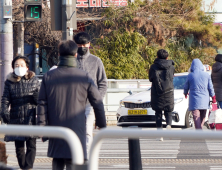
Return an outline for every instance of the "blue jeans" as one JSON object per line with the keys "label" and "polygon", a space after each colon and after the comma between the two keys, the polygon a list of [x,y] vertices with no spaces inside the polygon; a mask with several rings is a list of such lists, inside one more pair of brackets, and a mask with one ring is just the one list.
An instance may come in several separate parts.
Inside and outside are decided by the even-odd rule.
{"label": "blue jeans", "polygon": [[222,109],[222,101],[217,101],[218,104],[221,109]]}

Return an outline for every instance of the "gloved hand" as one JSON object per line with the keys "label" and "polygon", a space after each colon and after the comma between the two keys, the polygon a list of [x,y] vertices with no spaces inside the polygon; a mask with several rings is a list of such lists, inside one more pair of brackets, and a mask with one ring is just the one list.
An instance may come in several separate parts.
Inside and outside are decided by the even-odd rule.
{"label": "gloved hand", "polygon": [[2,115],[3,122],[7,124],[8,122],[9,124],[10,119],[10,115],[7,113]]}
{"label": "gloved hand", "polygon": [[185,95],[185,99],[187,99],[187,93],[186,95],[184,94]]}
{"label": "gloved hand", "polygon": [[212,99],[212,103],[216,103],[216,96],[213,96]]}

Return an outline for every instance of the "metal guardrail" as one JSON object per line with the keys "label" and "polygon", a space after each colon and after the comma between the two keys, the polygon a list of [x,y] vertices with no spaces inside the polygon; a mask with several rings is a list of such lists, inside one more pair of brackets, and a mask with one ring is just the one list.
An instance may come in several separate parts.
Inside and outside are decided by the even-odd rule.
{"label": "metal guardrail", "polygon": [[[89,161],[88,168],[87,165],[81,168],[83,169],[92,170],[98,170],[98,165],[99,151],[101,147],[104,138],[123,138],[123,137],[131,139],[138,139],[141,137],[161,137],[185,139],[213,139],[222,140],[222,131],[204,131],[200,130],[188,131],[184,130],[180,131],[170,130],[142,130],[141,128],[135,129],[126,129],[128,128],[120,130],[112,129],[103,129],[98,132],[95,136],[92,144],[90,150]],[[0,125],[0,133],[9,135],[28,136],[44,136],[60,138],[66,140],[70,148],[72,156],[72,162],[74,167],[78,167],[78,165],[83,165],[84,160],[82,146],[78,137],[73,131],[67,128],[62,127],[44,126],[29,126],[28,128],[24,125]]]}
{"label": "metal guardrail", "polygon": [[72,161],[73,165],[81,165],[84,163],[84,159],[82,146],[78,137],[71,129],[66,128],[62,127],[48,126],[28,126],[27,128],[27,125],[1,125],[0,128],[0,134],[14,135],[21,136],[43,136],[59,138],[66,140],[70,148],[72,157]]}
{"label": "metal guardrail", "polygon": [[[150,81],[147,79],[129,79],[125,80],[111,79],[107,79],[107,81],[109,88],[107,90],[106,96],[107,96],[108,93],[126,93],[133,94],[134,92],[138,93],[136,92],[141,92],[146,91],[150,88],[151,88],[151,86],[150,84],[150,87],[143,88],[138,88],[139,87],[139,83],[148,82]],[[116,88],[111,88],[111,84],[109,83],[122,83],[124,82],[133,83],[131,82],[137,83],[137,88]],[[108,104],[107,97],[106,98],[105,96],[106,100],[104,101],[104,105],[107,109],[110,106],[119,106],[119,102],[118,104]],[[40,82],[43,75],[36,75],[36,77],[40,78]],[[121,100],[120,98],[119,100]],[[151,84],[151,81],[150,83]]]}
{"label": "metal guardrail", "polygon": [[126,92],[126,93],[131,91],[132,92],[138,92],[147,91],[147,88],[108,88],[107,91],[107,93],[117,93]]}
{"label": "metal guardrail", "polygon": [[[148,79],[107,79],[108,82],[122,82],[126,81],[133,82],[146,82],[150,80]],[[45,75],[43,74],[39,74],[41,75],[35,75],[36,77],[41,78]]]}
{"label": "metal guardrail", "polygon": [[137,139],[141,137],[155,137],[155,138],[159,137],[187,139],[222,139],[222,131],[204,131],[200,130],[188,131],[184,130],[180,131],[170,130],[152,130],[132,129],[124,129],[120,130],[108,129],[101,129],[94,137],[93,142],[90,149],[89,162],[88,169],[86,170],[98,170],[98,165],[99,151],[101,147],[104,138],[123,138],[123,137],[131,139]]}

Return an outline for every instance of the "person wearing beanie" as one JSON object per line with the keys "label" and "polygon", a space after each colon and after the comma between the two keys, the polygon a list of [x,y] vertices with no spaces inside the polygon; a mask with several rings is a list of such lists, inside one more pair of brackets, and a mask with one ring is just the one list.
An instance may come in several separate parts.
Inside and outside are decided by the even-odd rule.
{"label": "person wearing beanie", "polygon": [[[85,32],[80,32],[74,36],[74,41],[77,43],[78,47],[78,57],[77,55],[78,68],[87,72],[90,77],[91,77],[98,89],[102,98],[104,98],[105,95],[107,90],[107,79],[104,67],[102,62],[101,59],[91,54],[89,49],[90,45],[90,41],[91,39],[89,35]],[[94,116],[93,110],[89,102],[86,106],[85,114],[86,116],[86,135],[87,149],[87,153],[89,153],[89,149],[92,142],[93,136],[93,124],[95,119]]]}
{"label": "person wearing beanie", "polygon": [[212,72],[211,76],[213,84],[214,89],[215,91],[216,99],[221,109],[222,107],[222,54],[217,54],[215,58],[215,62],[212,67]]}
{"label": "person wearing beanie", "polygon": [[[18,56],[13,59],[12,64],[13,72],[8,75],[5,84],[2,98],[1,103],[1,115],[2,119],[5,124],[22,125],[35,125],[36,111],[38,95],[39,90],[40,86],[39,79],[35,77],[35,73],[29,70],[29,65],[30,61],[27,57],[23,56]],[[20,169],[32,169],[34,162],[36,154],[36,138],[34,137],[14,136],[10,136],[6,135],[4,139],[7,142],[14,141],[15,143],[16,155]],[[24,148],[26,144],[26,149]]]}
{"label": "person wearing beanie", "polygon": [[[48,72],[43,76],[42,83],[40,88],[37,111],[37,124],[42,125],[57,126],[66,127],[72,130],[76,133],[79,138],[83,148],[84,156],[85,160],[87,159],[86,152],[86,122],[85,111],[87,99],[92,106],[95,114],[96,120],[95,124],[100,128],[106,128],[106,121],[103,102],[100,94],[97,88],[92,80],[85,71],[83,71],[77,68],[77,59],[76,59],[78,47],[74,41],[68,40],[69,41],[64,41],[59,44],[59,59],[58,68]],[[53,157],[52,164],[52,170],[63,170],[65,166],[68,170],[72,169],[72,163],[71,159],[72,157],[69,146],[66,141],[59,139],[49,138],[48,157]]]}
{"label": "person wearing beanie", "polygon": [[192,111],[195,127],[197,129],[202,129],[203,125],[204,125],[206,113],[209,108],[210,97],[214,98],[213,99],[213,103],[215,103],[216,102],[215,95],[212,82],[209,73],[205,72],[204,69],[202,62],[198,59],[194,59],[192,62],[190,71],[191,71],[188,75],[184,87],[184,94],[186,99],[189,93],[189,111]]}
{"label": "person wearing beanie", "polygon": [[[166,121],[167,128],[169,129],[171,128],[172,120],[172,112],[174,108],[174,88],[173,84],[174,72],[175,68],[174,67],[174,62],[171,60],[167,60],[168,58],[168,52],[163,49],[159,49],[157,53],[157,57],[155,60],[153,65],[151,65],[149,72],[149,79],[151,83],[152,81],[151,94],[151,106],[153,110],[155,110],[156,123],[156,127],[161,129],[162,127],[162,111],[164,111],[164,114]],[[164,140],[160,137],[160,141]]]}

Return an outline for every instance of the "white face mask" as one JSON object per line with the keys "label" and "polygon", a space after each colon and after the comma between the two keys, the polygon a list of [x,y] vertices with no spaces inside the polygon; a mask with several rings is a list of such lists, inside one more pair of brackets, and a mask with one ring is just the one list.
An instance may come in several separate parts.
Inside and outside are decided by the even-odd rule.
{"label": "white face mask", "polygon": [[16,67],[14,70],[15,74],[20,77],[23,77],[26,73],[28,69],[25,67]]}

